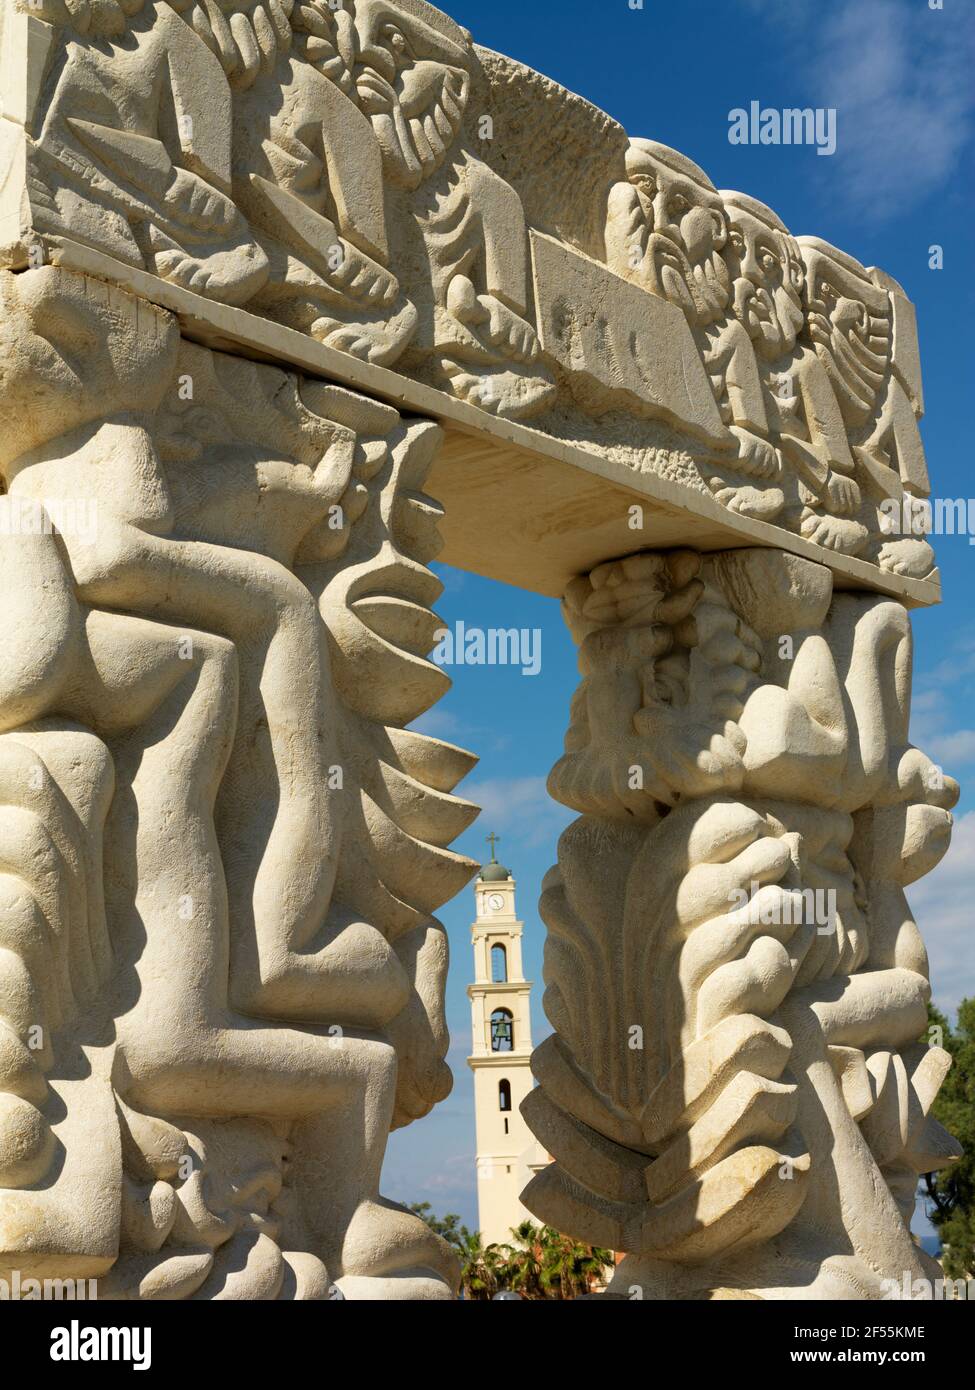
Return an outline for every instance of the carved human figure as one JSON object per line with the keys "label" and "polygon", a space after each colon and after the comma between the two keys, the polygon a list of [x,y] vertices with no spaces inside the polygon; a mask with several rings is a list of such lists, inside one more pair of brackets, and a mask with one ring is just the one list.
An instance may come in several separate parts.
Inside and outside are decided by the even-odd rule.
{"label": "carved human figure", "polygon": [[[411,653],[417,618],[438,588],[425,566],[400,552],[399,538],[421,557],[434,553],[434,516],[419,492],[438,432],[340,390],[187,347],[177,365],[178,338],[168,317],[123,295],[50,268],[5,279],[4,407],[19,424],[8,437],[2,467],[11,502],[37,504],[81,490],[98,509],[94,536],[64,536],[68,569],[52,535],[42,538],[49,604],[67,616],[44,621],[47,661],[10,669],[7,726],[70,719],[101,753],[80,803],[106,814],[107,912],[114,962],[103,962],[97,1017],[113,1017],[116,1041],[80,1095],[63,1092],[70,1159],[52,1193],[33,1197],[38,1223],[64,1258],[117,1255],[119,1212],[102,1202],[93,1232],[90,1200],[59,1226],[90,1175],[84,1107],[93,1089],[92,1116],[119,1102],[149,1117],[273,1117],[291,1137],[291,1206],[281,1223],[283,1250],[304,1251],[367,1295],[380,1274],[410,1276],[417,1296],[443,1296],[453,1277],[447,1254],[413,1216],[378,1201],[379,1172],[388,1128],[421,1114],[449,1088],[441,1005],[446,946],[431,912],[474,868],[442,848],[475,810],[423,785],[429,775],[445,790],[471,765],[462,753],[369,721],[406,722],[442,692],[444,675]],[[403,678],[370,703],[357,692],[392,662]],[[222,1277],[207,1257],[190,1283],[208,1298]],[[64,942],[55,944],[53,969],[71,974]],[[289,1257],[276,1249],[272,1262],[279,1284]],[[156,1180],[172,1180],[172,1143]],[[27,418],[20,405],[25,390],[39,405]],[[119,786],[113,799],[105,788],[108,768]],[[396,865],[383,858],[389,842],[398,844]]]}
{"label": "carved human figure", "polygon": [[[63,231],[209,298],[251,306],[353,355],[385,364],[396,360],[413,334],[417,316],[390,268],[380,151],[368,121],[357,105],[353,87],[354,35],[350,13],[324,4],[241,0],[205,7],[178,0],[139,1],[124,8],[99,6],[77,41],[67,40],[67,57],[37,145],[50,178],[49,206],[37,229]],[[79,195],[93,187],[112,211],[97,212]],[[52,4],[37,11],[55,23],[66,19]],[[102,35],[112,40],[109,51],[92,40]],[[111,95],[121,88],[127,95],[122,106]]]}
{"label": "carved human figure", "polygon": [[892,499],[926,499],[930,491],[926,462],[918,426],[922,405],[916,326],[912,309],[899,285],[877,269],[868,270],[849,255],[816,238],[802,237],[799,242],[806,269],[808,338],[832,385],[875,517],[873,550],[882,569],[922,578],[934,567],[933,551],[926,541],[916,538],[887,539],[881,508]]}
{"label": "carved human figure", "polygon": [[[570,582],[563,605],[583,671],[552,793],[578,812],[545,885],[547,1011],[556,1031],[538,1050],[526,1113],[555,1161],[532,1181],[525,1202],[552,1225],[626,1253],[613,1289],[671,1297],[878,1297],[885,1275],[935,1274],[907,1230],[916,1175],[954,1162],[958,1148],[928,1114],[950,1059],[920,1043],[929,991],[924,947],[903,891],[945,853],[957,787],[909,742],[911,634],[902,604],[847,587],[862,580],[921,600],[935,558],[924,540],[882,535],[890,504],[928,496],[914,311],[896,282],[820,241],[794,238],[765,204],[717,190],[698,166],[484,49],[424,0],[2,0],[1,161],[0,356],[0,538],[7,622],[0,682],[0,1272],[97,1277],[110,1298],[305,1298],[450,1298],[456,1262],[422,1221],[379,1195],[386,1137],[447,1095],[446,934],[434,914],[475,868],[448,846],[477,812],[452,794],[473,757],[407,727],[448,685],[432,662],[439,506],[423,492],[440,431],[357,393],[201,345],[231,342],[331,373],[336,358],[254,314],[399,373],[343,368],[384,400],[437,398],[429,383],[502,417],[534,419],[539,432],[477,427],[506,477],[526,455],[525,498],[571,467],[570,494],[541,509],[533,584],[571,557],[616,554],[621,490],[653,471],[651,534],[675,535],[685,519],[705,549],[615,557]],[[782,523],[824,548],[830,569],[773,549],[712,551],[777,535],[700,501],[702,485],[741,517]],[[579,526],[554,559],[552,516]],[[481,100],[508,128],[490,143]],[[445,405],[466,431],[475,412]]]}
{"label": "carved human figure", "polygon": [[226,35],[219,31],[219,8],[211,17],[194,6],[191,23],[219,56],[234,92],[233,140],[236,202],[248,215],[270,263],[270,276],[253,304],[279,321],[307,332],[327,345],[384,365],[398,360],[414,335],[418,313],[399,288],[387,232],[382,155],[369,121],[360,108],[353,81],[356,45],[351,5],[334,7],[321,0],[267,7],[241,0]]}
{"label": "carved human figure", "polygon": [[798,495],[795,524],[803,535],[828,549],[856,555],[864,548],[869,532],[859,519],[861,497],[843,418],[828,376],[810,343],[800,340],[805,321],[803,291],[805,276],[800,248],[772,209],[742,193],[721,191],[729,222],[728,258],[734,275],[734,308],[755,346],[762,373],[770,430],[797,479]]}
{"label": "carved human figure", "polygon": [[744,550],[703,558],[687,552],[636,555],[575,582],[565,599],[584,674],[563,759],[549,781],[553,795],[583,813],[560,841],[559,866],[545,880],[541,908],[548,927],[545,1007],[557,1032],[537,1050],[532,1064],[541,1086],[525,1101],[525,1116],[557,1161],[534,1178],[522,1198],[537,1217],[629,1253],[610,1289],[652,1297],[880,1297],[884,1276],[930,1272],[904,1221],[909,1175],[954,1161],[959,1151],[927,1113],[946,1065],[945,1053],[915,1046],[926,1019],[927,966],[901,887],[936,862],[945,851],[957,787],[908,743],[910,628],[902,606],[869,595],[834,595],[828,570],[777,552]]}
{"label": "carved human figure", "polygon": [[407,289],[420,314],[417,344],[454,393],[496,414],[519,417],[535,414],[554,398],[554,385],[541,363],[537,333],[530,320],[527,227],[518,193],[475,154],[464,128],[476,58],[468,35],[438,10],[420,0],[354,0],[357,47],[355,81],[358,98],[376,133],[390,190],[391,228],[400,249]]}
{"label": "carved human figure", "polygon": [[29,15],[68,27],[63,36],[64,60],[55,67],[53,91],[38,118],[36,178],[32,190],[36,230],[68,236],[209,298],[236,305],[248,302],[268,278],[268,262],[232,198],[232,93],[217,58],[164,0],[92,5],[77,19],[55,0],[40,0],[25,7]]}
{"label": "carved human figure", "polygon": [[775,483],[781,473],[781,462],[768,438],[769,421],[752,340],[733,311],[731,277],[724,254],[727,243],[727,223],[721,197],[703,170],[677,151],[653,141],[631,139],[626,155],[627,183],[617,183],[610,192],[606,233],[607,263],[622,276],[677,305],[684,312],[702,354],[724,420],[733,438],[736,460],[730,467],[756,481],[744,487],[731,483],[718,471],[708,480],[721,500],[743,514],[772,520],[781,511],[785,496]]}

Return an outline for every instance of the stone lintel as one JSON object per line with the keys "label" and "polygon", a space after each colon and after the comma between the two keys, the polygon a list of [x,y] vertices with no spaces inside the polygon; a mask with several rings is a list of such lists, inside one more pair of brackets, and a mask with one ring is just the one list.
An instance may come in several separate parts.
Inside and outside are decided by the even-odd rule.
{"label": "stone lintel", "polygon": [[[243,309],[217,303],[74,242],[62,238],[50,254],[55,264],[120,286],[176,314],[183,336],[210,348],[266,362],[283,363],[383,400],[404,412],[436,420],[445,430],[445,443],[430,473],[429,489],[444,506],[442,562],[535,592],[560,598],[571,577],[632,551],[690,545],[704,552],[755,545],[780,548],[829,567],[837,589],[866,589],[898,598],[913,609],[941,602],[940,571],[920,580],[898,575],[855,557],[834,554],[771,523],[734,514],[702,490],[635,468],[620,458],[556,438],[530,425],[500,418],[388,368],[365,362]],[[645,507],[643,530],[630,528],[630,507]]]}

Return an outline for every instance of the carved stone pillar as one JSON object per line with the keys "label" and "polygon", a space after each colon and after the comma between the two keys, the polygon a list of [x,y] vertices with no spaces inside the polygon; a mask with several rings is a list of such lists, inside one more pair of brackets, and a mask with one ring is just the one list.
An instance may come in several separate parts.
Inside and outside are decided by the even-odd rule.
{"label": "carved stone pillar", "polygon": [[580,648],[581,685],[574,699],[565,754],[549,778],[552,795],[581,814],[560,839],[558,864],[545,880],[541,908],[548,929],[545,1008],[556,1030],[534,1053],[537,1087],[522,1110],[556,1162],[533,1178],[522,1199],[541,1220],[626,1254],[610,1290],[631,1297],[877,1298],[884,1279],[933,1275],[932,1264],[908,1234],[918,1174],[950,1163],[958,1147],[927,1113],[950,1062],[946,1052],[921,1043],[929,994],[925,950],[902,890],[945,854],[958,787],[908,742],[912,631],[902,604],[867,593],[836,592],[826,568],[781,552],[743,549],[703,556],[689,550],[642,554],[601,566],[569,587],[563,611]]}
{"label": "carved stone pillar", "polygon": [[583,98],[487,48],[427,0],[0,0],[0,534],[6,607],[0,669],[0,1275],[94,1277],[111,1297],[277,1298],[450,1296],[457,1274],[445,1245],[378,1193],[388,1131],[421,1116],[449,1090],[443,1005],[447,942],[434,914],[476,867],[447,848],[476,812],[452,795],[473,757],[406,728],[448,684],[433,664],[434,554],[464,570],[565,600],[585,671],[553,793],[580,812],[545,894],[552,1039],[540,1048],[529,1118],[557,1160],[525,1200],[554,1225],[629,1253],[616,1285],[651,1294],[876,1295],[883,1276],[924,1266],[902,1223],[915,1173],[952,1159],[948,1138],[925,1120],[946,1057],[917,1047],[927,993],[924,954],[901,890],[944,852],[956,788],[907,743],[911,641],[905,608],[939,602],[940,576],[924,532],[904,523],[931,490],[918,426],[924,407],[914,309],[898,282],[816,237],[793,236],[770,206],[714,183],[682,152],[630,134]]}
{"label": "carved stone pillar", "polygon": [[449,794],[474,759],[404,726],[441,696],[448,680],[420,655],[433,645],[438,508],[421,490],[441,431],[348,391],[181,342],[173,317],[118,290],[50,266],[2,278],[3,509],[8,633],[0,690],[3,867],[0,896],[0,1262],[28,1276],[98,1277],[109,1297],[324,1298],[335,1281],[347,1297],[450,1297],[457,1271],[446,1246],[416,1217],[379,1199],[378,1181],[388,1130],[422,1115],[450,1089],[442,1002],[447,940],[432,913],[468,879],[474,865],[444,848],[477,811]]}

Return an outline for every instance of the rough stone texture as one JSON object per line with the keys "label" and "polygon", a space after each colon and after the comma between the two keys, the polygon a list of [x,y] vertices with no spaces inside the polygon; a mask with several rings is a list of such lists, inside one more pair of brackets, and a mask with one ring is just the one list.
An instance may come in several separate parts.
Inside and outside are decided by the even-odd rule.
{"label": "rough stone texture", "polygon": [[909,1230],[918,1175],[956,1160],[956,1143],[927,1113],[951,1059],[926,1044],[927,955],[902,890],[937,864],[947,848],[958,786],[909,743],[911,632],[903,606],[875,596],[835,592],[826,568],[774,551],[742,549],[703,557],[692,551],[638,554],[577,579],[565,597],[565,614],[579,645],[582,676],[563,758],[549,778],[552,795],[581,814],[560,839],[559,862],[544,882],[541,910],[548,929],[545,1008],[557,1032],[536,1049],[532,1065],[539,1083],[522,1110],[557,1162],[533,1178],[522,1199],[540,1219],[627,1254],[609,1289],[633,1297],[879,1298],[886,1279],[936,1277],[937,1265],[912,1243]]}
{"label": "rough stone texture", "polygon": [[[0,257],[14,269],[48,258],[126,284],[147,273],[137,291],[181,312],[184,330],[209,342],[231,309],[238,346],[293,362],[301,349],[280,325],[331,351],[320,369],[358,385],[362,367],[395,369],[393,379],[369,376],[367,388],[546,456],[561,441],[586,438],[589,453],[641,473],[622,445],[613,414],[622,408],[642,459],[660,459],[652,474],[673,477],[669,456],[690,452],[695,476],[680,491],[714,496],[730,540],[744,519],[772,526],[770,544],[805,539],[840,573],[851,556],[896,579],[937,581],[931,548],[917,538],[893,539],[884,531],[883,503],[929,492],[917,421],[923,409],[915,327],[910,302],[891,278],[811,238],[793,238],[772,210],[740,193],[720,192],[690,158],[647,139],[630,139],[612,119],[557,84],[473,43],[466,31],[422,0],[181,0],[4,0],[0,161]],[[529,422],[523,435],[489,429],[489,420]],[[895,590],[919,601],[936,599],[932,586]]]}
{"label": "rough stone texture", "polygon": [[[923,1266],[901,1220],[915,1173],[952,1159],[948,1138],[926,1119],[946,1058],[918,1045],[927,990],[924,953],[901,890],[944,852],[956,788],[907,744],[911,606],[938,601],[940,580],[926,540],[886,534],[881,508],[929,489],[918,426],[923,400],[914,309],[895,281],[817,239],[792,236],[768,206],[719,189],[686,155],[628,133],[581,98],[487,49],[420,0],[0,0],[0,533],[8,617],[0,686],[0,1271],[96,1278],[112,1298],[201,1298],[450,1298],[457,1274],[448,1251],[418,1220],[378,1195],[386,1136],[447,1095],[444,933],[433,915],[476,867],[447,848],[477,811],[452,795],[473,757],[406,728],[448,685],[432,663],[435,554],[456,565],[565,599],[585,673],[554,795],[580,811],[545,894],[553,1038],[538,1049],[527,1117],[555,1158],[524,1199],[553,1224],[629,1253],[617,1283],[661,1295],[875,1296],[882,1274]],[[827,931],[792,909],[834,895]]]}
{"label": "rough stone texture", "polygon": [[[388,1129],[422,1115],[450,1089],[442,999],[448,947],[433,911],[467,881],[476,866],[444,848],[477,812],[448,793],[475,760],[403,727],[436,700],[449,682],[419,654],[432,646],[438,507],[421,492],[439,430],[339,388],[182,343],[171,317],[119,290],[50,267],[2,277],[3,515],[11,630],[0,689],[4,875],[0,977],[0,1263],[28,1274],[105,1276],[104,1290],[117,1297],[325,1297],[332,1280],[351,1297],[448,1297],[455,1275],[452,1257],[421,1221],[378,1197],[379,1176]],[[96,510],[93,528],[51,535],[44,503],[82,495]]]}

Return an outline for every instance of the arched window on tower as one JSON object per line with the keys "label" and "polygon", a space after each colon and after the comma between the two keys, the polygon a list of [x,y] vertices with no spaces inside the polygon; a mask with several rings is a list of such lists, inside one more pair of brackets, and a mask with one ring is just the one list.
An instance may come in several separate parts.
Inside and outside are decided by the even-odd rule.
{"label": "arched window on tower", "polygon": [[491,1049],[495,1052],[509,1052],[513,1050],[513,1017],[511,1011],[505,1008],[499,1008],[492,1013],[490,1022],[491,1030]]}
{"label": "arched window on tower", "polygon": [[493,983],[506,983],[508,979],[506,947],[499,943],[492,946],[491,951],[491,975]]}
{"label": "arched window on tower", "polygon": [[499,1081],[499,1109],[503,1112],[509,1112],[511,1109],[511,1090],[510,1083],[506,1078]]}

